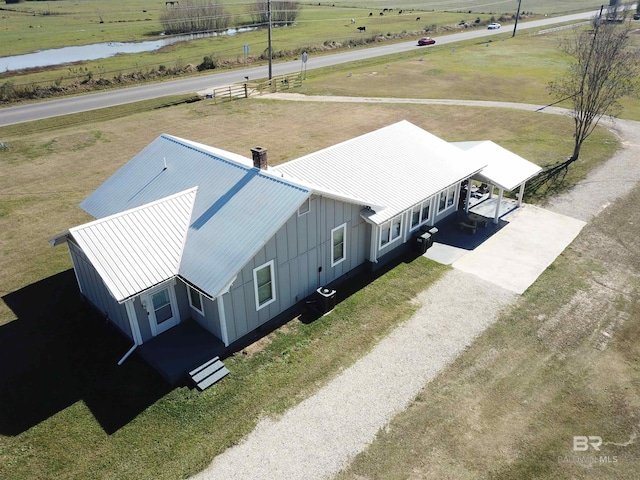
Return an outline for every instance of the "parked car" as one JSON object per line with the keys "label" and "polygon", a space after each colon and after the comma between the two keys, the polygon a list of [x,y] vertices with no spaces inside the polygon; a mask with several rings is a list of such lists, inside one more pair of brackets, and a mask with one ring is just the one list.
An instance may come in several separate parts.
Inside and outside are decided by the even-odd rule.
{"label": "parked car", "polygon": [[418,45],[420,46],[427,45],[431,45],[436,43],[437,42],[433,39],[429,37],[424,37],[418,40]]}
{"label": "parked car", "polygon": [[488,29],[492,30],[494,29],[498,29],[502,26],[498,23],[495,23],[495,22],[488,25]]}
{"label": "parked car", "polygon": [[633,20],[640,20],[640,13],[637,13],[633,15]]}

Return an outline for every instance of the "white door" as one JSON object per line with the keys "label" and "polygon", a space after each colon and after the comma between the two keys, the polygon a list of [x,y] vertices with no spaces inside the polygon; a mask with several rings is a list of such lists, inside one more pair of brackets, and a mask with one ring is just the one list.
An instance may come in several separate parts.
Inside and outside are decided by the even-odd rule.
{"label": "white door", "polygon": [[149,317],[152,335],[157,336],[170,328],[178,324],[180,320],[178,310],[176,306],[175,294],[173,290],[173,285],[152,290],[147,296],[146,307]]}

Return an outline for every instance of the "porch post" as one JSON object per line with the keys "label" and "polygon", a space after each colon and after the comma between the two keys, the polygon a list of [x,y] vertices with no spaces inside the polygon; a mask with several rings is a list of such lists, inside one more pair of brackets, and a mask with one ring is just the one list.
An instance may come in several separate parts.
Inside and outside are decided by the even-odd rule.
{"label": "porch post", "polygon": [[220,324],[221,332],[221,339],[224,343],[225,347],[229,345],[228,332],[227,328],[223,297],[222,294],[216,298],[216,303],[218,308],[218,312]]}
{"label": "porch post", "polygon": [[499,187],[499,192],[497,200],[495,213],[493,223],[498,225],[500,213],[500,205],[502,200],[503,194],[503,188]]}
{"label": "porch post", "polygon": [[493,184],[489,184],[489,192],[488,199],[491,199],[493,196],[494,190],[494,186]]}
{"label": "porch post", "polygon": [[469,213],[470,204],[471,190],[472,182],[471,178],[467,178],[467,193],[465,203],[465,213]]}
{"label": "porch post", "polygon": [[526,182],[523,182],[520,186],[518,197],[517,205],[520,206],[521,206],[523,199],[524,191]]}

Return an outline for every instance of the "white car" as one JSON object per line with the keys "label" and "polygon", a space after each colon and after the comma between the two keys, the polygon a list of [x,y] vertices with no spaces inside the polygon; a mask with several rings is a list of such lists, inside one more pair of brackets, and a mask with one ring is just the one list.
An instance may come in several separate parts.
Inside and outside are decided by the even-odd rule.
{"label": "white car", "polygon": [[492,23],[488,25],[488,29],[492,30],[494,29],[498,29],[502,26],[498,23]]}

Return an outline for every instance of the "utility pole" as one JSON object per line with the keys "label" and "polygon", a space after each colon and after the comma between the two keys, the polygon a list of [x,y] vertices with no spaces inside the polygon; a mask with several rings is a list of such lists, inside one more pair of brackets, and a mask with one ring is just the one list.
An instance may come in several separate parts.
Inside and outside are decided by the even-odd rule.
{"label": "utility pole", "polygon": [[268,27],[268,77],[271,82],[272,78],[272,45],[271,34],[272,24],[271,17],[272,19],[271,12],[271,0],[267,0],[267,5]]}
{"label": "utility pole", "polygon": [[514,28],[512,36],[512,38],[515,37],[520,13],[521,5],[521,0],[518,1],[518,6],[515,21]]}

